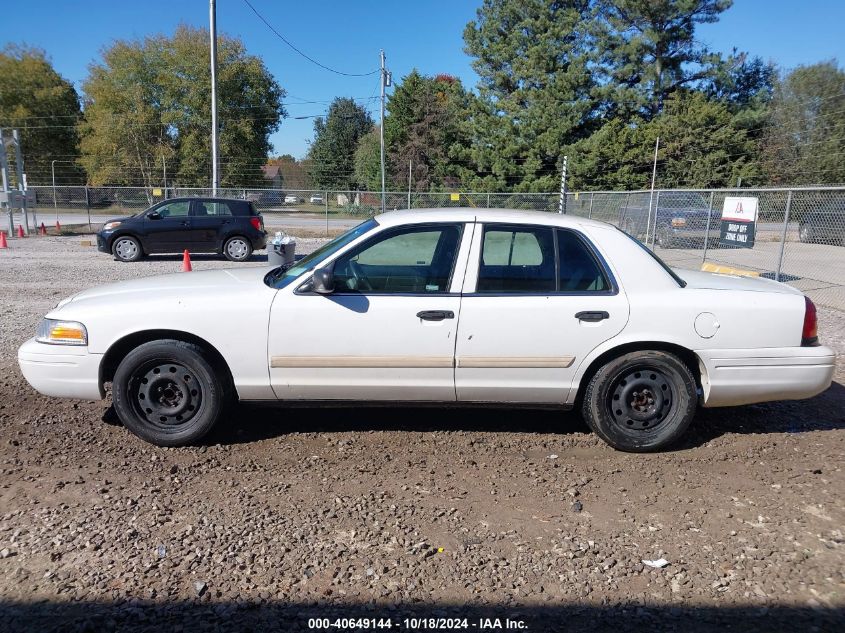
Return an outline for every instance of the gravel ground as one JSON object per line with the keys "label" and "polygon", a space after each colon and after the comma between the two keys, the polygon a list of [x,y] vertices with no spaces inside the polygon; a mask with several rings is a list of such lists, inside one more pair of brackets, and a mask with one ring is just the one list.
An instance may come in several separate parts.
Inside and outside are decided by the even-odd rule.
{"label": "gravel ground", "polygon": [[[442,622],[406,622],[404,618],[467,617],[467,628],[484,630],[485,618],[508,619],[536,631],[715,630],[845,630],[845,475],[845,313],[820,309],[821,339],[841,354],[834,386],[810,401],[700,411],[688,441],[675,451],[650,456],[616,453],[589,433],[577,415],[545,411],[237,407],[204,446],[178,449],[152,448],[111,422],[106,403],[56,400],[37,395],[22,379],[15,360],[16,347],[32,334],[39,319],[61,298],[98,282],[179,270],[181,257],[158,257],[132,265],[119,264],[73,237],[15,239],[0,261],[0,630],[306,630],[309,617],[391,618],[395,629],[431,629]],[[196,256],[194,269],[226,266],[227,262]],[[312,250],[321,240],[303,239],[299,251]],[[667,559],[664,568],[650,568],[642,560]]]}

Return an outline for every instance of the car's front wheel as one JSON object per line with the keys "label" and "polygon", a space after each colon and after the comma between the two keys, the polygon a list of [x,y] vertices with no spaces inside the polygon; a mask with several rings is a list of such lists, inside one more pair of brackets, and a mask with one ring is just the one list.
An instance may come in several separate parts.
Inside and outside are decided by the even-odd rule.
{"label": "car's front wheel", "polygon": [[116,259],[123,262],[133,262],[138,260],[143,256],[143,251],[140,242],[135,238],[131,236],[119,236],[113,243],[112,248],[112,252]]}
{"label": "car's front wheel", "polygon": [[113,380],[113,401],[118,417],[129,430],[141,438],[158,446],[180,446],[195,443],[208,433],[218,420],[228,400],[227,385],[220,377],[207,353],[200,346],[176,340],[159,340],[143,344],[128,353],[118,367]]}
{"label": "car's front wheel", "polygon": [[697,401],[697,389],[695,380],[690,370],[682,360],[672,354],[660,351],[635,351],[610,360],[597,371],[589,382],[583,399],[582,412],[584,419],[597,435],[616,449],[631,452],[657,451],[673,444],[685,433],[695,413]]}
{"label": "car's front wheel", "polygon": [[668,226],[662,226],[657,229],[656,236],[657,242],[660,247],[664,249],[671,249],[675,247],[675,241],[671,235],[671,231]]}
{"label": "car's front wheel", "polygon": [[240,236],[235,236],[227,239],[224,244],[223,251],[224,256],[231,261],[236,262],[241,262],[247,260],[251,255],[253,250],[251,242],[247,238]]}

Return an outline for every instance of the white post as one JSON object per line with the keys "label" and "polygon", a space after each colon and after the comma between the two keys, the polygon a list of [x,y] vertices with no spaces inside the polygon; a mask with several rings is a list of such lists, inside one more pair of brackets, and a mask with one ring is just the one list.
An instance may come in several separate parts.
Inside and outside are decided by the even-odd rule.
{"label": "white post", "polygon": [[411,202],[412,180],[412,160],[409,160],[409,170],[408,189],[408,193],[407,208],[411,210]]}
{"label": "white post", "polygon": [[659,144],[659,135],[656,140],[654,153],[653,170],[649,203],[646,232],[646,245],[648,242],[648,237],[651,232],[651,219],[652,205],[654,194],[656,178],[657,161]]}
{"label": "white post", "polygon": [[212,194],[216,196],[219,182],[218,159],[219,161],[218,142],[217,101],[217,54],[216,11],[215,0],[209,0],[210,38],[210,61],[211,83],[211,108],[212,130],[211,139],[212,161]]}
{"label": "white post", "polygon": [[566,180],[567,168],[568,156],[564,156],[563,161],[560,195],[559,206],[559,214],[564,214],[566,211]]}
{"label": "white post", "polygon": [[386,209],[386,200],[385,153],[384,130],[385,102],[386,72],[385,69],[385,55],[383,49],[380,52],[380,116],[380,158],[381,180],[381,210],[383,214]]}
{"label": "white post", "polygon": [[163,173],[163,199],[167,199],[167,189],[166,168],[166,162],[165,157],[166,156],[162,155]]}
{"label": "white post", "polygon": [[56,212],[56,219],[58,223],[58,218],[56,189],[55,172],[55,166],[56,160],[52,160],[51,163],[52,185],[53,195],[54,209]]}

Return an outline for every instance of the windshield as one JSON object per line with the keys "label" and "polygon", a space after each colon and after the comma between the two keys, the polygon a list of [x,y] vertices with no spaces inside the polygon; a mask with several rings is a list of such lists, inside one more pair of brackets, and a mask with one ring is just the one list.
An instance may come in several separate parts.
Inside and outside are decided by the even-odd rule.
{"label": "windshield", "polygon": [[687,283],[670,267],[658,256],[639,240],[622,229],[618,229],[647,253],[677,282],[680,287],[686,287]]}
{"label": "windshield", "polygon": [[379,224],[373,219],[369,219],[325,244],[288,268],[282,266],[271,271],[265,278],[265,283],[270,286],[279,289],[284,287],[304,273],[313,270],[321,263],[336,252],[362,235],[368,232]]}

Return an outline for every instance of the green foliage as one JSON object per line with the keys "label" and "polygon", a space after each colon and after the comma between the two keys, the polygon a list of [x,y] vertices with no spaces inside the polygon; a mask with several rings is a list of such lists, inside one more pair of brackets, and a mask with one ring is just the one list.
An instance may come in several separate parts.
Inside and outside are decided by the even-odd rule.
{"label": "green foliage", "polygon": [[381,191],[380,144],[380,137],[378,128],[374,128],[360,139],[354,155],[354,165],[356,180],[364,190],[373,191]]}
{"label": "green foliage", "polygon": [[316,119],[314,123],[315,137],[309,152],[311,179],[317,188],[349,191],[358,189],[363,183],[359,182],[355,172],[355,155],[359,140],[372,129],[373,123],[369,113],[350,98],[336,98],[332,103],[325,119],[321,117]]}
{"label": "green foliage", "polygon": [[411,165],[412,186],[415,191],[455,188],[459,183],[462,169],[459,161],[462,152],[469,142],[467,119],[471,97],[456,78],[446,75],[427,78],[414,69],[395,89],[388,102],[388,115],[385,120],[385,137],[389,179],[395,188],[406,189]]}
{"label": "green foliage", "polygon": [[[85,84],[85,121],[80,125],[82,159],[92,184],[161,185],[163,176],[162,160],[167,162],[168,181],[185,186],[209,184],[211,172],[210,145],[210,81],[208,31],[182,25],[171,38],[161,35],[148,37],[141,41],[118,41],[104,51],[102,62],[93,64]],[[286,114],[281,104],[284,92],[258,57],[249,55],[240,40],[221,35],[218,39],[218,120],[222,186],[260,186],[263,180],[261,168],[270,149],[269,137]]]}
{"label": "green foliage", "polygon": [[30,184],[50,183],[51,161],[55,159],[62,162],[56,164],[57,182],[78,184],[80,176],[67,164],[74,162],[78,154],[78,139],[75,126],[80,116],[79,98],[72,84],[57,73],[42,50],[9,45],[0,52],[0,127],[19,129],[26,174]]}
{"label": "green foliage", "polygon": [[472,66],[480,76],[479,91],[480,102],[473,115],[475,141],[468,153],[478,175],[473,184],[503,190],[535,191],[556,189],[562,149],[588,136],[595,127],[595,102],[590,95],[596,86],[590,68],[593,39],[590,32],[593,5],[587,0],[485,0],[474,21],[469,23],[464,32],[466,51],[475,58]]}
{"label": "green foliage", "polygon": [[763,169],[773,184],[821,184],[845,182],[845,162],[841,159],[845,153],[845,74],[834,61],[799,67],[777,82],[770,108],[767,128],[763,136],[762,151]]}

